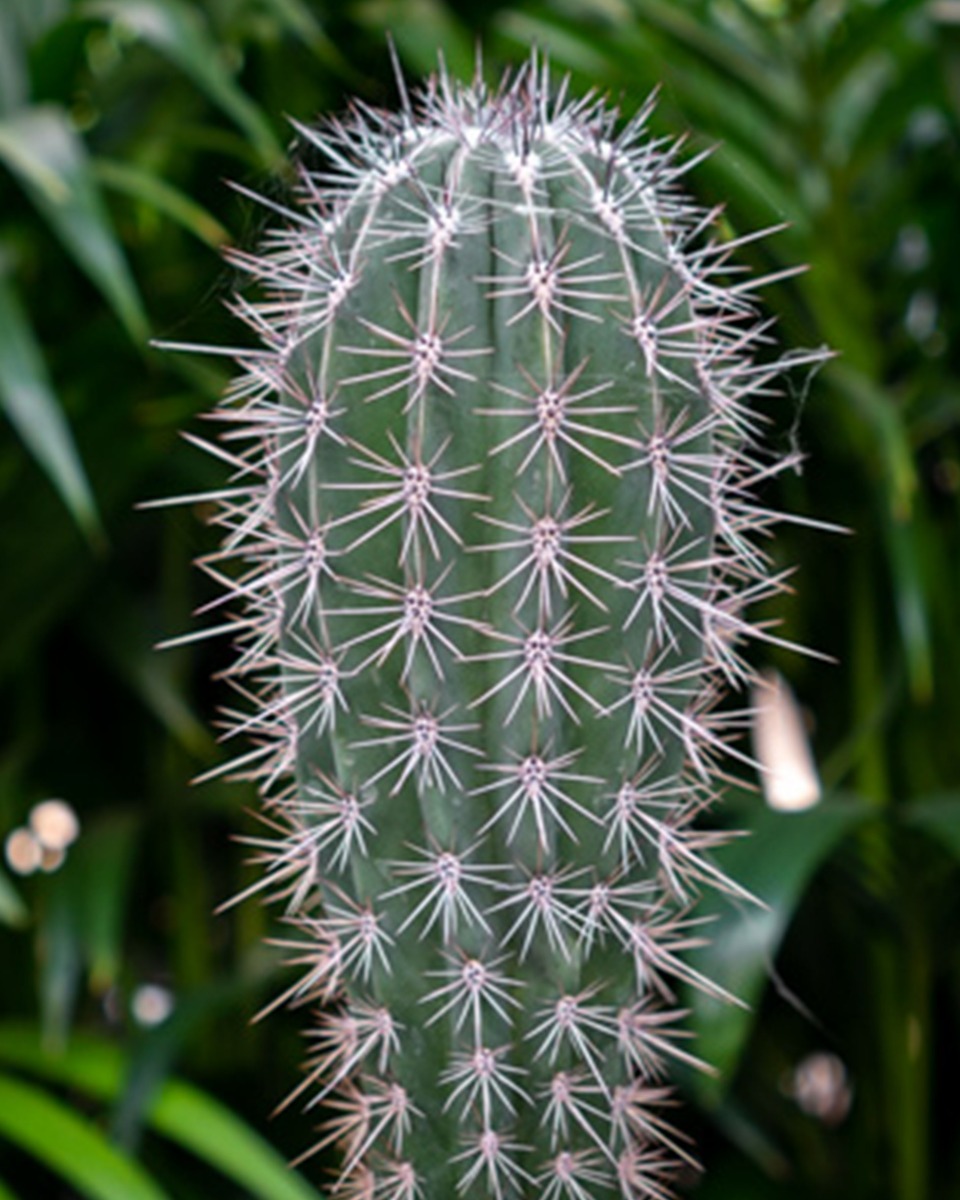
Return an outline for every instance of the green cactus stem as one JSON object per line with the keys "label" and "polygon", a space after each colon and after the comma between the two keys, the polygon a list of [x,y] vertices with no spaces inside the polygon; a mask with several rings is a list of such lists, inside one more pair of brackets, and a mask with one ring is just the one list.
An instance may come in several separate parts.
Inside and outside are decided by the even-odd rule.
{"label": "green cactus stem", "polygon": [[719,835],[697,827],[727,756],[749,760],[734,743],[747,715],[716,703],[753,676],[740,644],[775,636],[746,622],[743,607],[783,587],[757,540],[776,520],[754,497],[755,485],[789,464],[761,453],[753,398],[772,395],[785,368],[824,357],[819,351],[771,359],[754,295],[762,283],[729,270],[731,243],[710,239],[716,218],[683,194],[677,148],[647,134],[649,107],[625,124],[598,98],[555,93],[536,57],[492,91],[439,76],[395,115],[356,105],[344,120],[304,129],[299,194],[257,253],[232,255],[254,284],[234,305],[261,345],[232,353],[243,370],[215,413],[234,478],[217,497],[224,549],[204,562],[239,610],[227,625],[238,643],[232,678],[248,703],[230,730],[251,740],[231,770],[260,781],[270,833],[252,841],[263,875],[251,890],[284,906],[297,977],[280,999],[309,1012],[309,1063],[295,1094],[323,1121],[315,1149],[335,1148],[340,1173],[332,1195],[382,1200],[663,1198],[694,1153],[668,1119],[670,1068],[698,1062],[683,1035],[682,987],[730,999],[687,958],[704,937],[693,906],[705,886],[737,891],[709,859]]}

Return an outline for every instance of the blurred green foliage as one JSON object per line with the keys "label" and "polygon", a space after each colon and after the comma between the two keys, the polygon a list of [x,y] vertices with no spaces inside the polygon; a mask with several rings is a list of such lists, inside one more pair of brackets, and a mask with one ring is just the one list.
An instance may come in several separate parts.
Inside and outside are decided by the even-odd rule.
{"label": "blurred green foliage", "polygon": [[[220,486],[222,470],[179,439],[226,382],[220,359],[158,352],[148,339],[234,344],[240,333],[226,311],[234,281],[218,255],[225,244],[253,245],[264,216],[225,182],[282,196],[288,121],[340,109],[347,95],[395,103],[385,36],[389,31],[412,80],[432,69],[440,51],[453,72],[471,73],[478,44],[490,78],[537,43],[578,88],[610,93],[628,114],[659,84],[658,132],[690,131],[690,153],[717,146],[689,180],[731,235],[786,222],[787,228],[746,248],[787,345],[831,345],[839,356],[799,392],[770,405],[770,436],[781,449],[798,443],[808,462],[770,495],[789,510],[850,528],[849,537],[789,525],[770,552],[797,568],[795,597],[777,610],[785,635],[835,657],[837,664],[774,654],[809,713],[826,799],[804,816],[772,813],[751,793],[732,794],[729,821],[755,832],[728,849],[729,867],[770,906],[752,914],[715,904],[710,966],[752,1002],[751,1012],[695,1008],[701,1051],[724,1068],[721,1080],[684,1080],[684,1122],[699,1142],[706,1171],[688,1190],[704,1200],[831,1197],[909,1200],[960,1195],[952,1084],[960,1061],[957,858],[960,853],[960,637],[954,611],[960,591],[960,270],[960,5],[954,0],[547,0],[473,5],[463,0],[2,0],[0,25],[0,836],[24,824],[37,801],[59,795],[80,814],[81,835],[57,870],[20,877],[0,866],[0,1197],[251,1197],[294,1200],[322,1186],[322,1162],[289,1175],[278,1164],[308,1143],[307,1116],[266,1117],[298,1078],[297,1014],[248,1025],[282,970],[267,915],[252,903],[215,917],[215,908],[250,879],[230,833],[252,833],[252,794],[218,778],[191,791],[188,781],[224,759],[209,727],[228,696],[209,680],[225,662],[215,640],[156,654],[155,642],[197,626],[190,613],[213,595],[190,559],[210,548],[201,507],[136,511],[138,502]],[[149,996],[172,997],[172,1013],[148,1012]],[[810,271],[778,278],[795,261]]]}

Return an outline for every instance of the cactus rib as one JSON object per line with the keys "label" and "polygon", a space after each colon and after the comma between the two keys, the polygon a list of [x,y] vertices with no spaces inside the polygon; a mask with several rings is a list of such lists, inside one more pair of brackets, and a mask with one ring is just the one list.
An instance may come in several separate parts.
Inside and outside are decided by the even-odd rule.
{"label": "cactus rib", "polygon": [[535,56],[493,91],[440,74],[396,115],[356,105],[345,119],[299,130],[305,148],[298,195],[258,254],[233,253],[257,294],[234,302],[260,347],[232,352],[242,370],[215,413],[234,483],[216,496],[224,547],[203,564],[242,610],[226,624],[238,643],[231,678],[248,703],[230,725],[252,741],[234,771],[261,784],[270,834],[249,839],[263,876],[246,892],[282,905],[292,931],[284,944],[300,974],[279,1000],[311,1011],[306,1076],[293,1093],[325,1117],[315,1149],[338,1148],[338,1195],[390,1200],[526,1196],[555,1200],[664,1197],[695,1156],[667,1117],[673,1065],[704,1066],[686,1043],[680,993],[685,987],[733,1000],[686,957],[704,940],[694,903],[704,887],[744,895],[710,860],[723,835],[699,827],[724,767],[748,715],[717,703],[754,676],[741,648],[744,639],[778,640],[766,625],[751,626],[743,609],[786,586],[760,542],[777,519],[754,497],[758,485],[790,464],[765,453],[753,400],[774,394],[783,372],[824,352],[771,357],[753,282],[730,274],[731,244],[709,236],[717,218],[686,197],[679,146],[648,134],[649,105],[627,124],[599,97],[552,93],[547,69]]}

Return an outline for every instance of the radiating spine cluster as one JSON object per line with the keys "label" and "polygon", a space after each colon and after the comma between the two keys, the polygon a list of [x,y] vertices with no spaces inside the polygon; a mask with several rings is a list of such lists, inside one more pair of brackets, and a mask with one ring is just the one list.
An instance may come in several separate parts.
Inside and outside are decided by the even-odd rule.
{"label": "radiating spine cluster", "polygon": [[244,370],[214,414],[235,479],[217,496],[224,546],[204,563],[241,610],[226,623],[239,646],[232,677],[246,704],[229,721],[250,743],[231,768],[261,781],[269,833],[253,842],[264,873],[251,890],[285,906],[297,978],[280,999],[313,1012],[307,1075],[295,1092],[324,1117],[319,1147],[335,1146],[342,1171],[333,1194],[391,1200],[526,1196],[546,1200],[663,1197],[691,1150],[665,1117],[671,1063],[699,1064],[683,1040],[680,984],[723,995],[685,956],[702,938],[692,907],[702,887],[735,888],[709,859],[718,837],[696,825],[744,713],[715,707],[723,693],[751,677],[738,643],[754,635],[741,610],[782,586],[755,540],[775,522],[753,497],[753,486],[785,464],[760,460],[752,398],[770,393],[785,366],[821,356],[755,360],[767,328],[753,308],[756,286],[727,267],[731,245],[709,239],[716,218],[682,195],[677,149],[646,134],[647,109],[625,125],[598,99],[551,95],[546,70],[533,59],[493,92],[440,77],[395,116],[356,106],[347,120],[301,131],[307,155],[298,199],[256,255],[234,255],[258,289],[235,306],[262,346],[235,354]]}

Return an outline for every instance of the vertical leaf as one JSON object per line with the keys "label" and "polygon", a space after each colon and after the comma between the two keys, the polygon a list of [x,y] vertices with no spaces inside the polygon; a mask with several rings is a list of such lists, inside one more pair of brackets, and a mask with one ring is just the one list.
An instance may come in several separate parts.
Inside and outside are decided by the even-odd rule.
{"label": "vertical leaf", "polygon": [[19,895],[5,872],[0,868],[0,923],[12,926],[19,926],[25,923],[27,915],[27,911]]}
{"label": "vertical leaf", "polygon": [[146,342],[149,332],[146,316],[130,270],[113,230],[83,142],[73,128],[66,112],[56,105],[44,105],[23,109],[0,120],[0,158],[17,178],[72,257],[109,302],[134,342]]}
{"label": "vertical leaf", "polygon": [[77,523],[91,541],[96,542],[103,536],[94,498],[65,417],[48,378],[42,354],[17,297],[9,282],[0,273],[0,403],[28,449],[48,476]]}
{"label": "vertical leaf", "polygon": [[265,115],[235,82],[226,67],[219,47],[206,28],[200,12],[179,0],[93,0],[83,9],[87,14],[113,20],[150,45],[181,69],[245,134],[264,163],[274,166],[282,156],[282,149]]}

